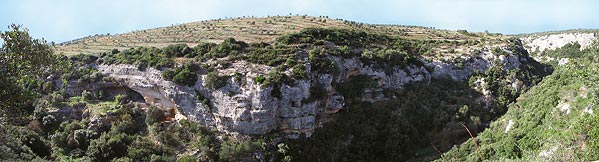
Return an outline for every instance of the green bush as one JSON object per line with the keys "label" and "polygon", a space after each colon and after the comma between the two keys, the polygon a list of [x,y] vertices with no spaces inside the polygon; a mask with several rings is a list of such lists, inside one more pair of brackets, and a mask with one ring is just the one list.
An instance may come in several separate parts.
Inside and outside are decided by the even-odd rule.
{"label": "green bush", "polygon": [[285,73],[284,73],[277,68],[273,68],[275,69],[271,69],[265,82],[263,83],[266,85],[279,85],[283,83],[286,83],[287,79],[288,79]]}
{"label": "green bush", "polygon": [[254,79],[254,81],[255,83],[262,84],[266,81],[266,77],[262,76],[264,75],[260,75],[258,76]]}
{"label": "green bush", "polygon": [[[289,59],[293,60],[295,56],[295,52],[297,51],[294,47],[281,45],[278,45],[274,47],[269,46],[263,47],[251,47],[247,55],[247,60],[250,62],[260,64],[264,64],[270,66],[276,66],[286,62]],[[294,66],[292,65],[287,65],[290,66]]]}
{"label": "green bush", "polygon": [[580,51],[581,46],[579,43],[575,42],[576,43],[569,43],[565,45],[560,48],[554,50],[550,50],[548,49],[544,51],[543,51],[542,55],[544,55],[555,58],[581,58],[586,57],[587,59],[592,57],[592,53],[588,50]]}
{"label": "green bush", "polygon": [[191,86],[195,85],[195,84],[197,80],[197,75],[195,72],[191,71],[188,69],[184,69],[180,71],[173,77],[172,81],[176,83],[182,85]]}
{"label": "green bush", "polygon": [[247,47],[246,43],[241,41],[237,41],[233,38],[227,38],[221,43],[217,46],[213,48],[212,49],[212,50],[202,57],[205,59],[216,58],[220,58],[228,56],[234,56],[239,54],[243,48]]}
{"label": "green bush", "polygon": [[327,41],[335,43],[336,45],[359,46],[366,47],[375,42],[387,42],[390,38],[386,36],[375,34],[367,33],[363,31],[354,29],[340,28],[305,28],[298,33],[290,34],[277,38],[277,43],[288,44],[310,43],[314,43],[318,41]]}
{"label": "green bush", "polygon": [[306,70],[306,66],[303,64],[298,64],[294,66],[293,65],[292,70],[291,76],[293,79],[297,79],[299,80],[304,79],[308,79],[307,73]]}
{"label": "green bush", "polygon": [[169,162],[176,161],[176,157],[175,156],[161,155],[163,156],[159,155],[152,154],[150,157],[150,162]]}
{"label": "green bush", "polygon": [[203,43],[200,43],[193,48],[194,52],[194,53],[196,56],[197,57],[202,57],[209,52],[214,49],[217,45],[218,44],[212,43],[207,43],[201,42]]}
{"label": "green bush", "polygon": [[273,88],[271,92],[271,95],[272,97],[281,98],[281,94],[282,96],[280,89],[283,83],[288,85],[292,84],[292,81],[294,81],[290,78],[284,73],[277,68],[274,68],[270,70],[270,71],[267,78],[264,80],[262,84],[266,86],[272,86]]}
{"label": "green bush", "polygon": [[173,151],[172,150],[165,147],[157,144],[152,140],[146,137],[138,137],[128,146],[128,150],[127,157],[128,157],[132,159],[136,159],[138,161],[150,161],[152,155],[172,155]]}
{"label": "green bush", "polygon": [[221,145],[220,149],[221,149],[218,155],[221,160],[230,161],[237,161],[241,159],[241,157],[244,157],[249,155],[257,146],[253,143],[248,141],[236,142],[228,140],[229,141],[224,141]]}
{"label": "green bush", "polygon": [[220,76],[216,73],[218,72],[209,72],[206,77],[206,86],[212,89],[219,89],[225,86],[226,86],[227,81],[228,77],[222,76]]}
{"label": "green bush", "polygon": [[155,106],[151,106],[147,109],[145,121],[147,125],[151,125],[155,123],[159,122],[165,119],[165,112],[157,107]]}
{"label": "green bush", "polygon": [[91,141],[90,145],[87,150],[87,155],[95,161],[109,161],[115,158],[123,157],[123,156],[127,155],[127,151],[128,145],[132,142],[129,136],[123,133],[118,133],[114,134],[104,133],[97,139]]}
{"label": "green bush", "polygon": [[185,44],[173,44],[175,45],[170,45],[162,49],[162,51],[166,56],[167,57],[182,57],[191,54],[193,51]]}
{"label": "green bush", "polygon": [[171,68],[167,69],[161,72],[163,73],[161,74],[164,79],[167,80],[173,80],[174,77],[176,77],[174,76],[178,74],[178,71],[173,69],[169,69]]}
{"label": "green bush", "polygon": [[313,49],[309,51],[308,59],[310,63],[312,71],[317,72],[332,74],[336,74],[339,70],[335,62],[329,59],[325,53],[326,53],[325,49],[317,48],[313,48]]}
{"label": "green bush", "polygon": [[117,54],[103,56],[99,62],[106,64],[132,64],[137,65],[148,66],[160,69],[163,68],[171,67],[174,65],[174,61],[168,56],[164,54],[162,50],[154,47],[136,47],[138,48],[133,48],[125,50]]}

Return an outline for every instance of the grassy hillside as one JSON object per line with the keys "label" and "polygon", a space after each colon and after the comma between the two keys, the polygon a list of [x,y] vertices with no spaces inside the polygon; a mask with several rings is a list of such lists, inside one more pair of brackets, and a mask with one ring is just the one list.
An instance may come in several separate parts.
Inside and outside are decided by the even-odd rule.
{"label": "grassy hillside", "polygon": [[56,52],[70,55],[82,53],[89,54],[95,54],[115,49],[121,50],[141,46],[162,48],[172,44],[183,43],[193,47],[200,42],[213,43],[221,42],[227,38],[234,38],[242,41],[251,43],[256,42],[272,42],[278,37],[286,34],[298,32],[303,29],[311,27],[333,28],[346,28],[363,29],[367,31],[394,36],[400,36],[409,39],[450,40],[478,40],[485,39],[483,41],[502,38],[503,36],[495,34],[483,33],[470,33],[464,30],[458,31],[440,30],[426,27],[391,25],[374,25],[324,17],[298,16],[275,16],[258,18],[249,17],[209,20],[188,23],[152,29],[141,30],[120,34],[106,34],[90,36],[66,42],[60,43],[57,47]]}

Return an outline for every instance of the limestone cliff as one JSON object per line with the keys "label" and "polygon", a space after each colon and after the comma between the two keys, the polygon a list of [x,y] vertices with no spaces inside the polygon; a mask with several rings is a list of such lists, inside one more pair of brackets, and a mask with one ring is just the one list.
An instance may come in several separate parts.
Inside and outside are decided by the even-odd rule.
{"label": "limestone cliff", "polygon": [[568,32],[564,32],[566,33],[562,33],[539,35],[535,35],[525,36],[521,38],[523,44],[526,49],[529,53],[534,54],[532,57],[539,61],[548,61],[557,60],[563,64],[567,63],[567,59],[562,60],[561,58],[553,58],[543,55],[543,51],[548,50],[553,50],[564,46],[570,43],[576,43],[580,44],[580,50],[586,49],[597,44],[592,44],[597,40],[598,36],[597,33]]}
{"label": "limestone cliff", "polygon": [[[483,72],[495,65],[503,66],[507,70],[516,68],[521,64],[531,61],[526,53],[512,53],[509,46],[499,48],[506,53],[501,54],[492,52],[491,47],[485,47],[461,56],[460,61],[427,59],[420,58],[424,66],[410,65],[403,68],[398,66],[383,69],[364,62],[357,58],[345,58],[330,55],[326,57],[335,62],[338,73],[321,73],[310,69],[310,65],[306,63],[307,79],[295,80],[292,85],[284,84],[278,87],[257,83],[253,80],[260,75],[267,73],[272,67],[250,63],[245,61],[236,61],[229,68],[218,69],[218,73],[225,75],[236,73],[243,75],[239,80],[229,76],[224,87],[216,89],[206,88],[206,74],[199,73],[197,82],[192,86],[182,86],[166,80],[160,75],[161,71],[153,68],[142,69],[132,65],[100,65],[96,67],[104,74],[113,77],[118,82],[141,94],[147,102],[160,106],[164,109],[175,108],[182,115],[191,120],[231,133],[237,133],[245,135],[258,135],[280,130],[290,137],[296,137],[301,134],[310,136],[314,129],[318,127],[332,115],[345,107],[346,99],[336,89],[337,84],[347,82],[350,78],[361,75],[369,76],[375,82],[374,86],[364,89],[362,101],[377,101],[386,100],[389,96],[384,95],[383,90],[401,90],[404,85],[414,82],[428,82],[432,78],[450,78],[454,80],[466,80],[476,72]],[[324,90],[326,95],[322,98],[314,100],[307,100],[311,97],[310,89],[316,87]],[[198,94],[210,100],[210,105],[206,105],[197,99]],[[270,93],[274,90],[280,90],[280,97],[273,97]],[[482,103],[490,100],[481,100]]]}

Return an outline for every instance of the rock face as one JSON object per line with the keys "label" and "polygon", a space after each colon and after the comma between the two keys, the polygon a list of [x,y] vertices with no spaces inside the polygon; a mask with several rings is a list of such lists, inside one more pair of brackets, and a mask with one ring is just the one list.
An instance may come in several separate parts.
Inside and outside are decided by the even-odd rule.
{"label": "rock face", "polygon": [[559,48],[569,43],[578,42],[581,46],[581,50],[589,47],[593,42],[598,37],[596,33],[562,33],[560,34],[556,34],[537,36],[535,35],[521,38],[521,39],[527,50],[531,53],[535,51],[541,52],[547,49],[554,49]]}
{"label": "rock face", "polygon": [[[131,65],[100,65],[96,67],[104,74],[111,76],[118,82],[141,94],[147,102],[160,106],[164,109],[175,108],[181,114],[191,120],[231,133],[237,133],[245,135],[258,135],[276,131],[284,132],[291,138],[297,137],[302,134],[310,136],[314,130],[336,112],[344,108],[346,100],[335,88],[337,84],[343,83],[356,76],[368,76],[375,82],[374,86],[364,89],[363,101],[379,101],[389,99],[381,92],[388,89],[399,90],[405,85],[414,82],[426,82],[433,78],[447,77],[456,80],[467,80],[475,71],[483,72],[498,63],[506,69],[514,69],[524,62],[529,61],[529,57],[525,54],[509,52],[508,47],[502,47],[508,54],[501,55],[493,53],[487,48],[482,48],[481,52],[464,55],[460,62],[438,60],[424,61],[424,66],[417,66],[413,65],[402,68],[395,66],[391,68],[376,68],[355,58],[344,58],[333,56],[326,56],[337,65],[338,73],[331,74],[314,71],[306,64],[308,79],[296,80],[291,85],[283,84],[279,86],[267,86],[254,82],[254,78],[267,73],[271,67],[249,63],[244,61],[237,61],[227,68],[217,70],[222,75],[241,74],[241,78],[228,77],[226,86],[218,89],[211,89],[206,86],[205,74],[198,74],[198,80],[194,86],[182,86],[163,79],[159,70],[151,68],[141,70]],[[311,93],[310,88],[319,88],[324,90],[325,96],[321,98],[309,100]],[[206,105],[197,99],[195,95],[201,95],[210,101],[210,105]],[[272,91],[280,91],[280,97],[273,97]]]}
{"label": "rock face", "polygon": [[142,95],[147,103],[153,104],[160,107],[165,110],[174,109],[184,113],[188,119],[210,126],[213,126],[213,119],[207,105],[205,105],[197,100],[194,89],[192,87],[180,86],[169,81],[165,81],[161,76],[161,71],[152,68],[148,68],[142,71],[137,66],[127,65],[100,65],[96,67],[105,75],[109,75],[124,86],[128,87]]}
{"label": "rock face", "polygon": [[528,52],[532,54],[537,53],[531,57],[540,62],[547,62],[556,61],[560,66],[568,64],[569,60],[566,58],[554,58],[549,56],[543,55],[543,50],[551,50],[563,47],[564,46],[569,43],[577,43],[581,45],[580,50],[589,48],[594,45],[597,46],[594,43],[599,37],[596,33],[560,33],[562,34],[539,35],[534,35],[521,38],[523,44],[525,48]]}

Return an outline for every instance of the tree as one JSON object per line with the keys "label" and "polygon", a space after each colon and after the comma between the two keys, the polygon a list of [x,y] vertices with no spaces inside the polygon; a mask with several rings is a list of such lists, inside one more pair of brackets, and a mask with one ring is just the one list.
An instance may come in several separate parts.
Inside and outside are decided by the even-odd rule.
{"label": "tree", "polygon": [[146,113],[146,117],[145,121],[147,125],[151,125],[157,122],[161,121],[165,118],[165,114],[164,111],[155,106],[150,106],[147,111]]}
{"label": "tree", "polygon": [[41,74],[45,70],[51,67],[57,61],[56,57],[53,53],[51,46],[43,39],[32,39],[26,28],[22,28],[22,26],[13,24],[9,26],[9,30],[0,34],[0,37],[5,41],[0,49],[0,88],[0,115],[0,119],[11,121],[20,119],[23,112],[23,107],[30,103],[34,97],[31,91],[20,86],[28,82],[35,81]]}
{"label": "tree", "polygon": [[100,136],[100,138],[93,140],[87,150],[87,155],[91,157],[95,161],[109,161],[115,158],[121,157],[127,155],[127,150],[128,146],[131,142],[130,137],[124,133],[112,134],[108,133],[105,133]]}

